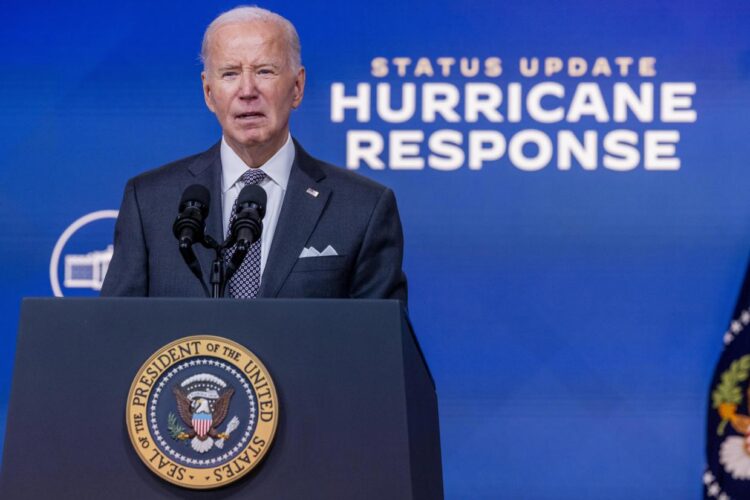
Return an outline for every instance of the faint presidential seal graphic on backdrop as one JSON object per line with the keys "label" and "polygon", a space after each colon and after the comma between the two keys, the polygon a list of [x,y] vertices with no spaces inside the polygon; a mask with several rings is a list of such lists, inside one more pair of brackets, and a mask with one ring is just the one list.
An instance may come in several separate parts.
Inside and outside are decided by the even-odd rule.
{"label": "faint presidential seal graphic on backdrop", "polygon": [[725,346],[712,381],[707,441],[707,467],[703,476],[705,498],[713,497],[719,500],[728,500],[736,498],[747,498],[750,491],[750,335],[750,307],[737,310],[723,337]]}
{"label": "faint presidential seal graphic on backdrop", "polygon": [[200,335],[179,339],[161,348],[148,359],[136,374],[128,395],[126,415],[127,427],[132,444],[140,459],[160,478],[183,487],[197,489],[215,488],[236,481],[248,473],[262,460],[272,443],[278,420],[278,401],[275,388],[267,369],[253,353],[233,341],[216,336]]}
{"label": "faint presidential seal graphic on backdrop", "polygon": [[119,212],[115,210],[101,210],[84,215],[68,226],[58,239],[52,252],[49,269],[50,283],[54,295],[60,297],[67,295],[99,295],[113,252],[112,240],[114,229],[114,223]]}

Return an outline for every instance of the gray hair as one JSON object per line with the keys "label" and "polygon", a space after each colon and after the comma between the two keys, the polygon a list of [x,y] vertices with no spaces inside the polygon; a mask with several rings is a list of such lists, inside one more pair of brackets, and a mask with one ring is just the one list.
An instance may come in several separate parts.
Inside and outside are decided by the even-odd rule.
{"label": "gray hair", "polygon": [[223,13],[214,19],[207,27],[203,37],[200,56],[200,60],[205,66],[208,54],[208,48],[211,38],[216,30],[220,27],[229,24],[256,21],[273,23],[280,27],[284,34],[287,42],[289,61],[292,70],[296,72],[301,68],[301,45],[296,29],[290,21],[280,15],[270,11],[253,5],[254,6],[239,6]]}

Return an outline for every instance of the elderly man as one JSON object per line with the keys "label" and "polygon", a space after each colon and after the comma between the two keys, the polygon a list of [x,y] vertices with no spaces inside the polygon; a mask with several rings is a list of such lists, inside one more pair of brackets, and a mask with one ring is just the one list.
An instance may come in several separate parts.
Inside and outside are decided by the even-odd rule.
{"label": "elderly man", "polygon": [[[402,271],[403,240],[401,226],[393,192],[379,184],[311,157],[291,137],[289,129],[290,112],[299,106],[304,96],[305,70],[301,64],[299,38],[293,25],[281,16],[257,7],[238,7],[219,16],[207,27],[202,46],[204,69],[201,75],[206,105],[216,116],[222,128],[222,140],[209,150],[137,176],[128,181],[115,231],[115,249],[101,293],[105,296],[205,296],[200,284],[183,262],[171,229],[182,193],[188,185],[203,184],[212,193],[206,232],[221,242],[227,233],[235,201],[243,186],[256,183],[266,191],[268,199],[262,239],[252,247],[228,287],[232,297],[317,297],[392,298],[407,302],[406,280]],[[205,248],[195,248],[204,276],[208,276],[213,254]]]}

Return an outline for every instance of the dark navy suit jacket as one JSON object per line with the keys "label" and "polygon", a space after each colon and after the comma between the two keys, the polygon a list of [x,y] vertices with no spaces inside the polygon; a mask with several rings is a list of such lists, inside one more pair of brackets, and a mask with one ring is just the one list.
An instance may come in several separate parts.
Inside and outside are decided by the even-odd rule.
{"label": "dark navy suit jacket", "polygon": [[[399,299],[406,306],[407,296],[406,280],[402,270],[403,244],[402,229],[394,195],[391,190],[359,175],[319,161],[307,154],[295,141],[296,154],[272,244],[262,278],[259,297],[376,298]],[[201,297],[205,295],[196,277],[191,273],[181,257],[172,229],[182,192],[191,184],[203,184],[212,193],[206,231],[218,241],[222,241],[221,176],[220,143],[205,152],[139,175],[128,182],[116,226],[114,251],[101,292],[101,296],[128,296]],[[194,246],[204,277],[208,280],[213,253],[199,245]],[[303,249],[312,246],[320,252],[330,244],[337,252],[337,256],[298,258]],[[307,193],[308,187],[318,192],[317,197]]]}

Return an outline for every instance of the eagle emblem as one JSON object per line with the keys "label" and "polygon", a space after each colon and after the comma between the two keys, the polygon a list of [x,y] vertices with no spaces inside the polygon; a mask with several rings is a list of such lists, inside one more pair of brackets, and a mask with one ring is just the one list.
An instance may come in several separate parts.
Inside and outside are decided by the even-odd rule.
{"label": "eagle emblem", "polygon": [[204,453],[210,450],[214,445],[221,449],[224,443],[239,424],[239,420],[236,416],[232,418],[224,431],[219,433],[219,428],[226,418],[229,412],[230,401],[235,391],[220,378],[207,373],[201,373],[188,378],[180,384],[173,387],[172,391],[176,399],[176,406],[182,425],[171,412],[168,418],[168,428],[172,438],[181,441],[190,440],[190,445],[196,452]]}

